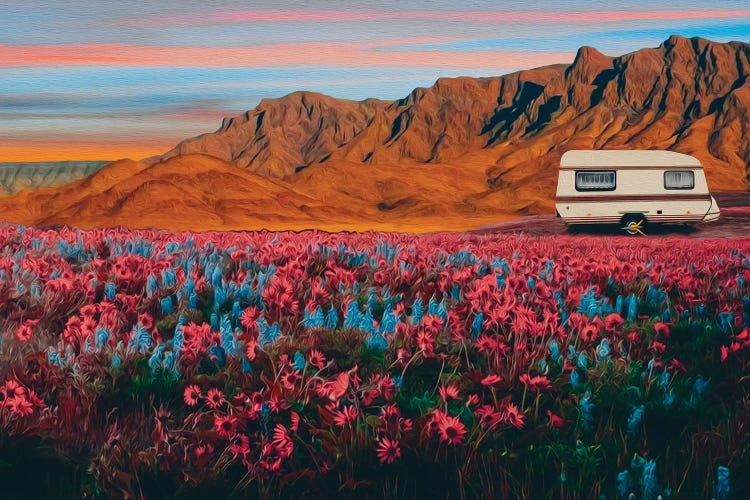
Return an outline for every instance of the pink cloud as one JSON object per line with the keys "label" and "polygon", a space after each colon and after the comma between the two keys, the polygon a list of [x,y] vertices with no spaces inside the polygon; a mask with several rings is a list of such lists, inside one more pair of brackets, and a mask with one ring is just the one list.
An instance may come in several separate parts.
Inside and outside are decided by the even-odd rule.
{"label": "pink cloud", "polygon": [[0,67],[58,66],[73,66],[79,65],[206,67],[263,67],[307,65],[396,67],[527,68],[571,62],[575,54],[568,52],[487,51],[483,52],[425,51],[395,51],[379,50],[390,45],[402,45],[404,40],[393,40],[388,42],[374,43],[310,42],[227,48],[149,46],[99,43],[31,46],[0,45]]}
{"label": "pink cloud", "polygon": [[566,12],[542,11],[446,11],[442,10],[402,11],[334,10],[298,10],[259,10],[235,11],[198,14],[173,14],[148,18],[133,18],[118,20],[115,24],[135,26],[190,25],[232,22],[341,22],[396,21],[400,20],[467,21],[477,23],[513,23],[518,22],[559,24],[564,23],[587,23],[646,20],[678,20],[750,17],[750,9],[720,10],[609,10]]}

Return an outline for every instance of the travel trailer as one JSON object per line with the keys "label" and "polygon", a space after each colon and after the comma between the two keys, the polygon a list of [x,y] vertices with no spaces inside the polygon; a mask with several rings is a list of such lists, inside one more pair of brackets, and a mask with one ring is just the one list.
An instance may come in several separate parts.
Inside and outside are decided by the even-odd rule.
{"label": "travel trailer", "polygon": [[644,150],[637,151],[615,150],[573,150],[565,153],[561,158],[556,197],[556,213],[567,224],[617,224],[630,234],[641,233],[646,223],[681,223],[693,225],[699,223],[716,221],[720,215],[719,205],[709,192],[703,168],[698,160],[691,156],[670,151]]}

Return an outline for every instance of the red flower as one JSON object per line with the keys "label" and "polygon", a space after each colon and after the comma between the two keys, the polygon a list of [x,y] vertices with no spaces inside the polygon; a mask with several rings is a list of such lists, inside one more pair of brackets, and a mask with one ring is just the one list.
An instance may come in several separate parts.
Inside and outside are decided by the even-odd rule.
{"label": "red flower", "polygon": [[341,411],[337,409],[332,409],[333,419],[335,424],[341,427],[345,427],[356,419],[358,415],[358,410],[353,406],[346,406]]}
{"label": "red flower", "polygon": [[281,424],[277,424],[274,429],[272,444],[278,450],[280,457],[285,458],[291,456],[294,448],[294,444],[287,432],[286,428]]}
{"label": "red flower", "polygon": [[443,414],[439,414],[437,421],[437,426],[441,441],[446,442],[451,445],[456,445],[462,442],[467,431],[463,423],[456,417]]}
{"label": "red flower", "polygon": [[24,416],[29,415],[33,413],[33,407],[32,403],[27,400],[26,397],[20,395],[12,398],[7,399],[5,403],[11,412],[18,415]]}
{"label": "red flower", "polygon": [[290,427],[289,427],[292,432],[297,432],[297,431],[299,427],[300,418],[298,414],[296,412],[292,411],[290,417]]}
{"label": "red flower", "polygon": [[483,405],[475,411],[475,415],[478,417],[480,425],[481,425],[490,429],[494,428],[498,424],[502,421],[502,414],[493,407],[489,405]]}
{"label": "red flower", "polygon": [[558,429],[563,427],[564,425],[564,419],[561,417],[553,413],[552,411],[548,410],[547,413],[549,420],[549,424],[553,427]]}
{"label": "red flower", "polygon": [[651,348],[656,352],[660,353],[664,353],[666,350],[666,345],[663,343],[657,341],[653,341]]}
{"label": "red flower", "polygon": [[200,389],[197,385],[191,385],[185,388],[183,397],[185,402],[188,406],[196,406],[202,396]]}
{"label": "red flower", "polygon": [[325,356],[317,349],[311,349],[308,355],[308,362],[320,370],[325,366],[326,362]]}
{"label": "red flower", "polygon": [[586,342],[593,342],[598,337],[599,331],[596,326],[592,324],[587,324],[581,331],[581,335],[582,339]]}
{"label": "red flower", "polygon": [[447,386],[440,386],[438,390],[440,397],[446,402],[450,399],[458,399],[459,395],[459,390],[455,384],[451,384]]}
{"label": "red flower", "polygon": [[240,318],[240,322],[247,332],[253,331],[257,328],[256,321],[260,316],[261,314],[260,310],[254,306],[248,308],[244,310]]}
{"label": "red flower", "polygon": [[527,374],[522,374],[518,379],[530,390],[536,392],[547,389],[551,388],[551,384],[546,376],[537,376],[531,377]]}
{"label": "red flower", "polygon": [[284,387],[289,390],[293,390],[302,379],[302,377],[296,371],[292,371],[282,375],[281,380]]}
{"label": "red flower", "polygon": [[249,361],[252,361],[256,359],[256,350],[258,346],[258,342],[254,339],[252,339],[247,341],[245,352],[246,356]]}
{"label": "red flower", "polygon": [[519,429],[524,426],[524,421],[525,417],[523,413],[521,413],[515,405],[511,403],[509,403],[504,410],[503,415],[504,420],[513,426]]}
{"label": "red flower", "polygon": [[208,390],[207,397],[207,401],[206,401],[208,405],[211,409],[215,409],[221,406],[225,401],[224,393],[221,390],[214,388]]}
{"label": "red flower", "polygon": [[232,436],[236,431],[238,421],[237,417],[229,416],[214,415],[214,427],[218,434],[222,437],[227,438]]}
{"label": "red flower", "polygon": [[668,337],[670,333],[670,329],[668,325],[665,323],[661,322],[657,322],[655,323],[654,324],[654,330],[656,334],[661,334],[665,336],[666,337]]}
{"label": "red flower", "polygon": [[503,380],[501,376],[495,374],[491,374],[481,379],[481,384],[488,387],[496,384]]}
{"label": "red flower", "polygon": [[727,360],[729,350],[727,346],[721,346],[720,351],[721,349],[721,362],[726,361],[726,358]]}
{"label": "red flower", "polygon": [[605,319],[605,329],[609,332],[614,332],[624,323],[624,319],[617,313],[613,313],[608,315]]}
{"label": "red flower", "polygon": [[399,444],[396,440],[392,440],[386,437],[383,437],[378,439],[377,455],[381,463],[391,464],[396,460],[401,457],[401,452]]}

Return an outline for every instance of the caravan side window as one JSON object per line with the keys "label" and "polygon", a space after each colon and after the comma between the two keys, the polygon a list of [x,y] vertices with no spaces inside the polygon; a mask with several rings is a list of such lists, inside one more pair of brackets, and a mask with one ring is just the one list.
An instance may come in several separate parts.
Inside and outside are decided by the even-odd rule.
{"label": "caravan side window", "polygon": [[664,185],[665,189],[682,189],[689,190],[694,188],[694,171],[664,171]]}
{"label": "caravan side window", "polygon": [[586,171],[576,171],[576,191],[611,191],[616,189],[616,174],[614,170],[590,170]]}

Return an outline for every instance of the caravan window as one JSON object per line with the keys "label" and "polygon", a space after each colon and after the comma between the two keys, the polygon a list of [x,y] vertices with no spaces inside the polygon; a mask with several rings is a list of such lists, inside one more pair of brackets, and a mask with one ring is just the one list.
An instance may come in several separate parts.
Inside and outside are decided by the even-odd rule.
{"label": "caravan window", "polygon": [[664,174],[664,185],[665,189],[684,189],[688,190],[694,188],[694,171],[666,171]]}
{"label": "caravan window", "polygon": [[600,171],[576,171],[576,191],[611,191],[615,189],[616,185],[616,178],[615,171],[611,170],[604,170]]}

